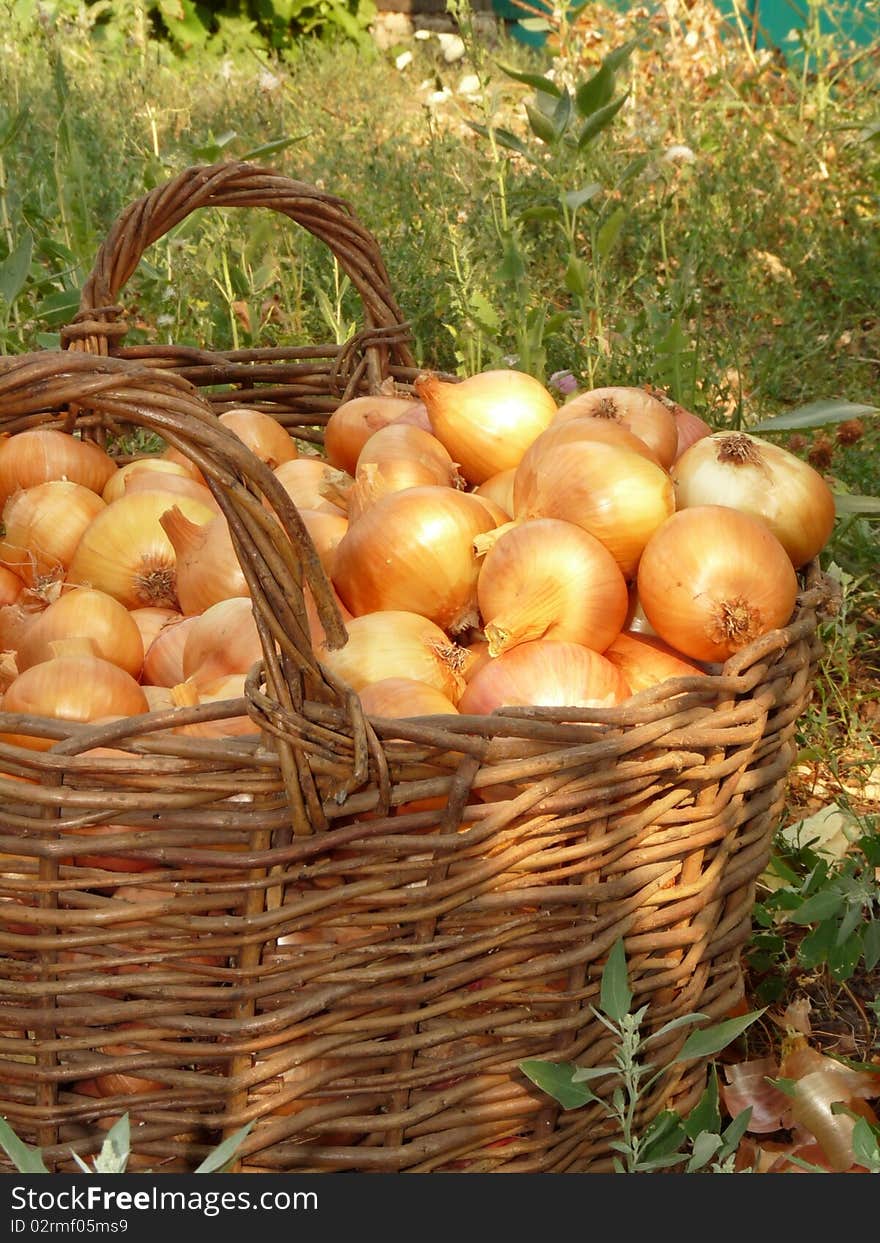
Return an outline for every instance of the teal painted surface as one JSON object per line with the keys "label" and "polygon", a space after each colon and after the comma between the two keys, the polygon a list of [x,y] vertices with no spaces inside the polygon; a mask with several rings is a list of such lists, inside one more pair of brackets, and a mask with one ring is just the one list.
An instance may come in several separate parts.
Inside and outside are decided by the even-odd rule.
{"label": "teal painted surface", "polygon": [[[743,25],[758,47],[774,47],[794,59],[801,54],[805,41],[811,37],[812,21],[809,0],[742,0],[739,7]],[[835,36],[844,52],[847,47],[862,48],[880,41],[880,0],[817,0],[818,30],[821,36]],[[528,30],[520,24],[521,18],[531,16],[512,0],[492,0],[493,12],[507,22],[509,34],[520,41],[538,47],[546,42],[546,32]],[[736,27],[735,0],[714,0],[721,14]],[[552,4],[547,0],[526,0],[532,7],[552,11]],[[615,0],[616,6],[625,12],[636,0]]]}

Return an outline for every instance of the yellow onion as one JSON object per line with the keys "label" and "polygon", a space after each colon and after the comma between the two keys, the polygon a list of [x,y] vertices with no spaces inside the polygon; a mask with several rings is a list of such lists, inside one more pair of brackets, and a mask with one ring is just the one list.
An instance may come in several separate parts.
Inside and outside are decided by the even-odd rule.
{"label": "yellow onion", "polygon": [[150,711],[162,711],[177,706],[174,701],[171,687],[142,684],[141,688],[148,703]]}
{"label": "yellow onion", "polygon": [[380,610],[401,610],[421,614],[452,633],[477,623],[476,587],[480,566],[473,547],[474,537],[494,527],[494,518],[475,496],[440,486],[409,489],[382,497],[353,523],[337,547],[332,581],[347,608],[356,616]]}
{"label": "yellow onion", "polygon": [[332,572],[336,549],[340,541],[348,530],[349,520],[341,513],[304,509],[300,509],[299,514],[306,528],[328,578]]}
{"label": "yellow onion", "polygon": [[145,607],[137,609],[130,610],[130,615],[138,627],[141,636],[144,654],[148,651],[152,643],[162,629],[172,621],[181,620],[182,616],[178,611],[168,608]]}
{"label": "yellow onion", "polygon": [[518,470],[515,482],[516,519],[551,517],[574,523],[596,537],[609,550],[627,579],[634,575],[643,549],[653,533],[674,511],[674,495],[671,480],[663,469],[638,453],[594,440],[577,440],[548,449],[522,477]]}
{"label": "yellow onion", "polygon": [[175,552],[177,597],[181,610],[186,614],[200,613],[215,603],[236,596],[250,596],[250,589],[233,546],[225,516],[219,515],[206,523],[198,519],[192,521],[182,505],[173,506],[161,516],[160,523]]}
{"label": "yellow onion", "polygon": [[443,692],[454,704],[465,685],[460,671],[465,660],[462,652],[437,625],[421,615],[405,611],[392,610],[375,612],[347,621],[348,641],[344,647],[332,651],[323,647],[316,653],[331,672],[359,692],[369,684],[390,677],[406,677],[428,684]]}
{"label": "yellow onion", "polygon": [[17,433],[0,443],[0,508],[13,492],[26,489],[53,480],[64,480],[84,486],[100,495],[109,479],[116,471],[116,464],[103,449],[93,443],[54,429],[36,428]]}
{"label": "yellow onion", "polygon": [[482,667],[491,660],[488,641],[484,639],[476,638],[470,643],[460,646],[461,658],[461,672],[465,682],[469,682]]}
{"label": "yellow onion", "polygon": [[345,496],[353,482],[351,476],[334,468],[320,457],[301,457],[282,464],[273,471],[297,509],[309,509],[325,512],[344,513],[344,509],[333,500],[333,496]]}
{"label": "yellow onion", "polygon": [[586,416],[609,420],[624,427],[646,443],[664,468],[671,466],[676,454],[678,435],[673,415],[658,398],[641,388],[621,386],[611,386],[594,389],[580,394],[565,403],[556,417],[557,422]]}
{"label": "yellow onion", "polygon": [[458,383],[445,381],[430,373],[420,375],[414,383],[415,393],[424,401],[434,435],[443,443],[467,480],[477,486],[499,472],[518,465],[527,448],[548,426],[558,411],[556,403],[549,391],[535,378],[517,370],[490,370],[469,377]]}
{"label": "yellow onion", "polygon": [[514,513],[516,511],[517,495],[532,481],[544,458],[558,449],[574,442],[589,441],[626,449],[636,453],[659,466],[656,456],[644,442],[620,424],[596,418],[584,416],[555,422],[530,446],[514,474],[511,492]]}
{"label": "yellow onion", "polygon": [[154,471],[137,471],[126,477],[124,484],[124,495],[133,495],[138,493],[162,491],[165,495],[181,496],[196,500],[216,513],[221,513],[219,504],[208,487],[187,474],[159,474]]}
{"label": "yellow onion", "polygon": [[209,684],[229,675],[247,673],[255,662],[262,659],[263,651],[253,612],[251,598],[235,597],[215,603],[199,615],[187,630],[182,656],[184,678],[192,681],[198,691]]}
{"label": "yellow onion", "polygon": [[478,583],[478,604],[492,658],[524,642],[544,638],[577,643],[601,652],[622,629],[628,606],[627,584],[611,553],[593,536],[574,524],[556,519],[535,519],[508,527],[494,539],[495,531],[475,542],[479,551],[485,541],[490,545],[481,566]]}
{"label": "yellow onion", "polygon": [[234,407],[223,412],[219,417],[219,422],[236,435],[256,456],[273,470],[284,462],[296,459],[299,455],[296,444],[287,431],[275,418],[259,410],[246,407]]}
{"label": "yellow onion", "polygon": [[163,459],[180,465],[185,471],[189,475],[195,480],[203,485],[207,486],[205,478],[200,468],[185,454],[172,446],[168,446],[161,455]]}
{"label": "yellow onion", "polygon": [[655,389],[651,392],[671,413],[676,424],[677,439],[675,461],[694,443],[703,437],[711,435],[713,429],[701,418],[669,397],[660,390]]}
{"label": "yellow onion", "polygon": [[58,640],[83,637],[92,640],[96,655],[118,666],[135,678],[140,675],[144,657],[143,641],[137,624],[123,604],[105,592],[89,588],[75,588],[63,593],[40,614],[26,634],[18,650],[17,661],[19,672],[52,657],[52,643]]}
{"label": "yellow onion", "polygon": [[491,500],[503,510],[507,516],[507,520],[512,519],[514,512],[513,488],[517,468],[513,467],[493,475],[475,489],[475,495]]}
{"label": "yellow onion", "polygon": [[[52,643],[52,657],[21,672],[5,693],[2,707],[5,713],[30,715],[72,722],[86,723],[109,717],[136,715],[150,710],[146,698],[134,678],[122,669],[94,654],[94,646],[89,640],[74,639]],[[37,750],[47,750],[52,744],[52,739],[23,734],[2,734],[3,741]]]}
{"label": "yellow onion", "polygon": [[629,602],[627,614],[624,624],[624,631],[640,635],[655,636],[655,632],[645,614],[638,596],[637,585],[633,583],[628,587]]}
{"label": "yellow onion", "polygon": [[443,472],[435,467],[421,462],[413,462],[406,459],[388,460],[380,466],[370,462],[358,467],[356,479],[345,494],[345,511],[350,523],[354,522],[379,499],[389,494],[415,487],[442,486],[448,482],[443,476]]}
{"label": "yellow onion", "polygon": [[696,675],[705,677],[705,671],[697,665],[685,659],[660,639],[643,635],[638,636],[620,633],[603,652],[604,656],[618,668],[626,680],[633,694],[654,686],[669,678]]}
{"label": "yellow onion", "polygon": [[14,604],[18,599],[24,588],[24,583],[16,574],[4,566],[0,565],[0,608]]}
{"label": "yellow onion", "polygon": [[638,573],[638,593],[644,612],[659,637],[690,659],[712,662],[723,661],[767,632],[790,622],[798,590],[797,578],[787,553],[773,534],[759,520],[732,508],[704,505],[682,510],[668,519],[651,538],[643,554]]}
{"label": "yellow onion", "polygon": [[64,480],[52,480],[12,494],[3,510],[4,537],[0,543],[0,563],[15,572],[29,588],[43,590],[63,579],[84,533],[96,516],[107,508],[99,495],[82,485]]}
{"label": "yellow onion", "polygon": [[162,489],[169,476],[189,479],[193,478],[182,465],[155,455],[136,459],[120,467],[108,480],[102,492],[102,499],[108,504],[121,498],[125,493],[128,480],[135,474],[146,473],[150,475],[152,484]]}
{"label": "yellow onion", "polygon": [[417,717],[436,714],[452,714],[458,711],[454,703],[445,694],[434,687],[407,677],[391,677],[369,684],[358,693],[365,713],[375,717],[398,718]]}
{"label": "yellow onion", "polygon": [[678,509],[706,505],[729,506],[761,520],[783,545],[796,569],[817,556],[829,539],[835,519],[834,496],[818,471],[786,449],[743,432],[719,432],[696,441],[675,464],[671,472]]}
{"label": "yellow onion", "polygon": [[195,525],[209,523],[214,517],[212,510],[195,500],[162,492],[145,492],[123,497],[105,508],[90,524],[83,535],[69,568],[68,579],[72,584],[92,586],[114,596],[129,608],[152,606],[177,608],[177,592],[177,555],[161,523],[161,516],[174,505]]}
{"label": "yellow onion", "polygon": [[[222,702],[239,698],[244,694],[245,674],[233,674],[218,679],[199,688],[193,679],[189,679],[171,688],[172,701],[176,707],[193,707],[215,702]],[[259,726],[246,715],[236,715],[215,720],[174,727],[174,732],[194,737],[213,738],[259,734]]]}
{"label": "yellow onion", "polygon": [[358,458],[355,478],[359,468],[367,464],[383,467],[387,462],[403,460],[424,465],[436,469],[437,483],[455,487],[463,486],[463,481],[447,449],[434,435],[420,427],[407,423],[395,422],[373,434],[364,445]]}
{"label": "yellow onion", "polygon": [[549,640],[539,640],[521,644],[500,656],[489,661],[472,677],[458,702],[459,712],[463,714],[488,714],[504,706],[589,707],[614,707],[629,696],[629,687],[620,673],[604,656],[579,644]]}
{"label": "yellow onion", "polygon": [[330,417],[326,425],[324,435],[324,448],[328,462],[333,466],[349,474],[354,474],[360,452],[366,442],[375,432],[402,417],[421,414],[424,420],[422,424],[428,431],[427,419],[422,404],[410,398],[377,395],[353,398],[339,406]]}
{"label": "yellow onion", "polygon": [[185,680],[183,668],[183,652],[188,634],[200,615],[178,616],[162,628],[147,650],[144,658],[142,678],[144,682],[156,686],[171,687]]}

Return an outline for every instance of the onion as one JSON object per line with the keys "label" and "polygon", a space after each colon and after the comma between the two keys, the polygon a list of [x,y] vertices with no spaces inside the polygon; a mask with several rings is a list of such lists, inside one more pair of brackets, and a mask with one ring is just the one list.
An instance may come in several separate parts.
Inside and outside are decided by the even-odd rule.
{"label": "onion", "polygon": [[197,690],[202,690],[210,683],[231,674],[246,674],[255,662],[263,658],[263,650],[253,613],[252,600],[248,598],[237,597],[225,600],[211,606],[195,619],[192,626],[187,629],[182,656],[184,678],[192,681]]}
{"label": "onion", "polygon": [[51,658],[53,641],[82,637],[93,641],[96,655],[123,669],[136,679],[140,674],[144,657],[143,641],[137,624],[123,604],[107,593],[89,588],[76,588],[63,593],[39,615],[27,632],[17,652],[17,665],[20,672]]}
{"label": "onion", "polygon": [[[180,707],[191,707],[213,702],[220,702],[240,698],[244,692],[245,674],[233,674],[216,680],[199,690],[193,679],[188,679],[172,688],[171,694],[174,705]],[[239,715],[176,727],[173,732],[195,737],[214,738],[259,734],[260,727],[246,715]]]}
{"label": "onion", "polygon": [[7,501],[3,511],[4,536],[0,544],[0,561],[5,567],[14,571],[29,588],[42,591],[63,579],[84,533],[96,516],[106,509],[104,501],[94,492],[82,485],[64,480],[52,480],[15,493]]}
{"label": "onion", "polygon": [[669,678],[694,675],[705,676],[705,671],[697,665],[687,661],[661,640],[647,636],[637,636],[620,633],[604,651],[603,655],[620,670],[634,694],[658,684]]}
{"label": "onion", "polygon": [[352,525],[337,547],[332,581],[344,603],[355,616],[382,610],[402,610],[421,614],[453,633],[477,622],[476,587],[480,567],[473,546],[474,537],[494,527],[494,520],[484,505],[472,495],[444,487],[423,487],[390,494],[377,501]]}
{"label": "onion", "polygon": [[729,506],[761,520],[784,546],[796,569],[818,555],[827,542],[834,524],[835,510],[833,493],[818,472],[786,449],[743,432],[720,432],[697,440],[675,464],[671,473],[675,488],[677,509],[706,505]]}
{"label": "onion", "polygon": [[427,421],[422,404],[409,398],[377,395],[354,398],[340,405],[329,418],[324,433],[324,447],[327,459],[331,465],[350,474],[354,474],[360,452],[367,440],[377,431],[405,415],[421,414]]}
{"label": "onion", "polygon": [[373,434],[365,444],[360,454],[355,473],[355,482],[349,493],[347,511],[352,522],[382,495],[412,487],[425,486],[464,487],[464,482],[447,450],[431,433],[407,423],[395,422]]}
{"label": "onion", "polygon": [[199,467],[188,457],[185,454],[173,447],[170,446],[165,449],[161,455],[162,459],[178,464],[195,480],[203,485],[207,486],[205,478]]}
{"label": "onion", "polygon": [[299,514],[306,528],[326,574],[330,577],[332,573],[336,550],[340,541],[348,530],[349,520],[343,514],[317,510],[301,509]]}
{"label": "onion", "polygon": [[406,677],[389,677],[368,685],[360,691],[359,696],[365,713],[377,717],[396,718],[417,717],[436,714],[452,714],[458,711],[454,703],[444,694],[435,687]]}
{"label": "onion", "polygon": [[259,410],[245,407],[233,407],[219,415],[219,422],[236,435],[256,456],[273,470],[284,462],[297,459],[298,451],[295,443],[285,428],[273,417]]}
{"label": "onion", "polygon": [[181,609],[186,615],[200,613],[215,603],[236,596],[250,596],[250,589],[233,546],[225,516],[218,515],[206,523],[197,519],[192,522],[181,504],[171,507],[158,519],[175,553],[177,598]]}
{"label": "onion", "polygon": [[4,505],[7,499],[13,492],[53,480],[64,480],[84,486],[100,495],[109,479],[116,471],[116,464],[103,449],[93,443],[54,429],[36,428],[14,434],[0,444],[0,506]]}
{"label": "onion", "polygon": [[639,599],[636,584],[630,584],[628,593],[629,597],[629,604],[624,626],[624,631],[642,635],[655,636],[656,633],[645,615],[643,608]]}
{"label": "onion", "polygon": [[670,478],[658,465],[637,453],[594,440],[579,440],[559,445],[539,458],[531,471],[515,476],[516,519],[552,517],[574,523],[599,539],[611,553],[626,578],[634,576],[643,549],[654,532],[674,511],[674,494]]}
{"label": "onion", "polygon": [[[52,643],[52,657],[20,673],[4,695],[3,708],[4,713],[39,716],[65,721],[88,723],[105,717],[138,715],[149,710],[147,701],[140,687],[130,674],[94,654],[94,646],[90,641],[76,639]],[[48,750],[53,744],[53,739],[27,735],[2,734],[3,741],[37,750]]]}
{"label": "onion", "polygon": [[24,588],[24,584],[18,576],[5,566],[0,565],[0,608],[15,604]]}
{"label": "onion", "polygon": [[424,401],[434,434],[445,446],[469,483],[480,484],[499,472],[516,466],[531,443],[547,428],[557,411],[556,403],[549,391],[534,377],[515,370],[490,370],[467,378],[459,383],[447,382],[430,373],[419,375],[414,384],[415,393]]}
{"label": "onion", "polygon": [[627,585],[612,555],[595,537],[573,524],[556,519],[535,519],[504,530],[485,555],[478,581],[478,602],[491,657],[495,657],[521,643],[544,638],[577,643],[601,652],[622,629],[628,606]]}
{"label": "onion", "polygon": [[713,430],[708,423],[669,397],[660,390],[654,389],[651,394],[664,405],[671,413],[675,422],[677,434],[677,440],[675,460],[679,458],[691,445],[703,437],[711,435]]}
{"label": "onion", "polygon": [[508,520],[512,518],[514,513],[513,487],[517,468],[513,467],[493,475],[485,481],[475,490],[475,494],[493,501],[506,513]]}
{"label": "onion", "polygon": [[[282,464],[273,472],[297,508],[344,514],[344,510],[327,494],[345,495],[353,483],[351,476],[332,467],[323,459],[316,457],[301,457]],[[266,507],[271,508],[267,499]]]}
{"label": "onion", "polygon": [[541,640],[522,644],[489,662],[472,677],[458,703],[459,712],[463,714],[488,714],[504,706],[591,707],[614,707],[629,696],[629,688],[619,671],[601,655],[578,644],[548,640]]}
{"label": "onion", "polygon": [[577,441],[598,441],[604,444],[627,449],[644,457],[655,464],[660,465],[655,453],[646,443],[619,423],[594,417],[583,416],[564,420],[557,419],[528,449],[514,475],[513,491],[514,509],[516,501],[517,478],[521,489],[525,480],[534,474],[544,456],[562,446]]}
{"label": "onion", "polygon": [[564,404],[556,418],[557,422],[585,416],[611,420],[621,425],[646,443],[665,469],[672,464],[676,454],[678,435],[673,415],[663,403],[644,389],[634,387],[612,386],[595,389],[578,395]]}
{"label": "onion", "polygon": [[443,692],[453,703],[457,702],[464,685],[461,670],[464,660],[462,652],[437,625],[421,615],[405,611],[391,610],[370,613],[347,622],[348,640],[344,647],[334,650],[322,648],[316,653],[331,672],[359,692],[369,684],[390,677],[406,677],[426,683]]}
{"label": "onion", "polygon": [[433,466],[404,459],[389,460],[381,466],[368,462],[358,468],[356,480],[346,494],[346,511],[349,522],[354,522],[369,508],[384,496],[414,487],[443,486],[449,483],[443,476],[444,472]]}
{"label": "onion", "polygon": [[146,492],[125,496],[106,507],[91,523],[83,535],[69,568],[68,579],[75,584],[92,586],[114,596],[129,608],[148,606],[177,608],[177,555],[160,521],[162,515],[173,506],[178,506],[194,525],[208,523],[214,516],[211,510],[197,501],[162,492]]}
{"label": "onion", "polygon": [[195,480],[192,476],[185,474],[160,474],[154,471],[136,471],[125,479],[124,495],[133,495],[138,493],[162,491],[165,495],[181,496],[196,500],[209,508],[215,513],[221,513],[220,507],[214,496],[206,485]]}
{"label": "onion", "polygon": [[145,607],[129,611],[131,616],[140,630],[144,654],[148,651],[152,643],[164,627],[174,620],[182,620],[182,615],[175,610],[167,608]]}
{"label": "onion", "polygon": [[167,483],[169,477],[183,478],[193,480],[191,475],[181,464],[156,456],[136,459],[120,467],[109,479],[102,492],[102,498],[108,505],[125,495],[127,484],[134,474],[146,474],[150,476],[152,484],[161,488]]}
{"label": "onion", "polygon": [[638,594],[647,618],[659,636],[686,656],[699,661],[723,661],[768,631],[789,623],[798,590],[797,578],[789,558],[779,541],[761,522],[741,512],[721,506],[700,506],[680,511],[668,519],[648,543],[638,570]]}
{"label": "onion", "polygon": [[147,650],[144,660],[142,677],[145,683],[161,687],[171,687],[185,680],[183,668],[183,653],[188,633],[198,619],[198,615],[183,616],[179,615],[162,628]]}
{"label": "onion", "polygon": [[162,711],[175,706],[171,687],[142,684],[141,688],[147,700],[150,711]]}

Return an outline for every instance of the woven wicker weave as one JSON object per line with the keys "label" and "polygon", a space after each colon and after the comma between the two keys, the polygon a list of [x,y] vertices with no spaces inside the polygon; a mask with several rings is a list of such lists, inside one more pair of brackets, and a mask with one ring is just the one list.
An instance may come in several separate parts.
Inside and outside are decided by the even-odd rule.
{"label": "woven wicker weave", "polygon": [[[435,717],[404,722],[362,717],[357,699],[317,662],[304,623],[303,584],[310,586],[332,639],[344,640],[319,562],[296,513],[272,475],[223,427],[166,350],[138,362],[92,351],[103,330],[86,318],[86,348],[0,360],[0,433],[42,423],[95,434],[131,423],[154,431],[198,463],[226,514],[252,594],[265,650],[240,702],[160,713],[94,728],[0,715],[0,732],[40,732],[57,741],[44,753],[0,743],[0,1114],[62,1169],[73,1169],[69,1151],[94,1152],[111,1121],[129,1110],[135,1164],[161,1170],[191,1170],[223,1134],[254,1121],[241,1150],[244,1171],[582,1171],[608,1168],[610,1129],[595,1107],[562,1113],[518,1071],[521,1059],[542,1057],[593,1065],[608,1059],[608,1034],[592,1013],[607,950],[623,935],[636,1006],[649,1002],[652,1024],[695,1010],[718,1019],[743,995],[740,950],[749,934],[755,879],[767,860],[819,654],[817,618],[827,596],[823,577],[811,565],[791,624],[743,650],[717,676],[678,678],[610,710],[511,710],[488,717]],[[666,1105],[688,1109],[705,1085],[705,1064],[672,1067],[643,1104],[642,1123]],[[169,724],[240,716],[246,709],[262,733],[213,741],[166,733]],[[113,296],[144,245],[135,225],[130,256],[98,289]],[[651,1051],[655,1065],[668,1065],[685,1037],[680,1029]],[[116,870],[73,862],[96,853],[95,826]],[[279,404],[297,419],[304,414],[297,394]],[[269,522],[263,496],[277,509],[284,526]]]}

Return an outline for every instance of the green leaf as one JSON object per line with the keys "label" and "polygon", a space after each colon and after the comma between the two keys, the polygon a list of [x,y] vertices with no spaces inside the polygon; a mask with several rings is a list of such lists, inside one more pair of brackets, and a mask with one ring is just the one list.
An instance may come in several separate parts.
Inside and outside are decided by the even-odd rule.
{"label": "green leaf", "polygon": [[530,86],[537,90],[560,98],[563,92],[553,81],[542,75],[518,71],[506,65],[496,62],[503,73],[514,80]]}
{"label": "green leaf", "polygon": [[560,135],[553,120],[535,106],[527,102],[525,107],[531,130],[537,137],[547,145],[551,145],[557,141]]}
{"label": "green leaf", "polygon": [[593,199],[598,193],[602,192],[604,187],[600,183],[594,182],[587,185],[578,190],[565,193],[564,200],[571,211],[575,212],[587,202]]}
{"label": "green leaf", "polygon": [[572,256],[569,261],[564,277],[564,283],[567,290],[576,296],[582,296],[587,290],[589,286],[589,268],[585,261]]}
{"label": "green leaf", "polygon": [[589,79],[577,88],[575,96],[575,103],[578,113],[585,118],[590,116],[609,103],[613,96],[614,86],[614,73],[604,62],[597,72]]}
{"label": "green leaf", "polygon": [[872,919],[867,925],[864,932],[862,950],[866,971],[873,971],[880,959],[880,920]]}
{"label": "green leaf", "polygon": [[600,1010],[609,1018],[619,1024],[629,1012],[633,995],[629,986],[625,949],[623,939],[619,938],[611,948],[603,971],[600,992]]}
{"label": "green leaf", "polygon": [[0,149],[4,149],[14,145],[28,120],[31,114],[29,108],[21,108],[18,112],[8,118],[0,129]]}
{"label": "green leaf", "polygon": [[629,97],[628,90],[623,96],[595,112],[586,122],[578,136],[577,147],[580,152],[610,124],[614,117]]}
{"label": "green leaf", "polygon": [[172,39],[184,52],[194,46],[202,46],[208,39],[209,31],[200,18],[193,0],[158,0],[157,7]]}
{"label": "green leaf", "polygon": [[838,929],[836,941],[839,946],[844,944],[858,928],[859,933],[860,953],[861,951],[862,929],[864,917],[864,908],[861,899],[849,899],[843,918]]}
{"label": "green leaf", "polygon": [[686,1173],[692,1173],[704,1167],[724,1144],[720,1134],[703,1131],[695,1137],[693,1144],[693,1153],[686,1167]]}
{"label": "green leaf", "polygon": [[792,1098],[797,1098],[797,1081],[789,1078],[776,1078],[764,1075],[765,1081],[785,1095]]}
{"label": "green leaf", "polygon": [[859,1117],[852,1131],[852,1141],[853,1153],[857,1163],[875,1173],[880,1172],[880,1144],[878,1144],[878,1133],[865,1118]]}
{"label": "green leaf", "polygon": [[33,248],[33,237],[27,230],[17,244],[0,265],[0,298],[9,308],[13,304],[24,286],[28,276]]}
{"label": "green leaf", "polygon": [[596,250],[601,260],[606,259],[617,242],[627,217],[627,209],[621,206],[614,210],[601,226],[596,236]]}
{"label": "green leaf", "polygon": [[687,1039],[682,1049],[675,1060],[681,1062],[696,1058],[712,1056],[725,1048],[764,1013],[765,1008],[724,1021],[714,1026],[691,1034]]}
{"label": "green leaf", "polygon": [[107,1134],[99,1154],[95,1161],[95,1171],[104,1174],[116,1174],[125,1172],[130,1152],[130,1125],[128,1112],[125,1112],[118,1120]]}
{"label": "green leaf", "polygon": [[544,221],[558,220],[560,215],[559,210],[556,206],[549,204],[533,206],[525,209],[517,215],[517,219],[524,222],[535,221],[543,222]]}
{"label": "green leaf", "polygon": [[264,158],[284,150],[311,137],[311,131],[301,135],[276,139],[244,152],[240,157],[242,161],[247,161]]}
{"label": "green leaf", "polygon": [[686,1134],[681,1118],[676,1111],[664,1110],[653,1119],[643,1134],[640,1149],[639,1167],[643,1168],[645,1162],[651,1162],[659,1158],[665,1158],[674,1153],[678,1153]]}
{"label": "green leaf", "polygon": [[0,1145],[20,1173],[27,1174],[48,1174],[50,1170],[46,1167],[39,1149],[28,1146],[20,1139],[9,1125],[5,1118],[0,1118]]}
{"label": "green leaf", "polygon": [[466,124],[477,133],[487,138],[491,135],[498,144],[523,156],[533,163],[537,162],[536,158],[525,143],[509,131],[502,128],[494,128],[490,131],[486,126],[467,120]]}
{"label": "green leaf", "polygon": [[834,493],[835,512],[838,516],[851,515],[868,517],[875,516],[880,516],[880,497],[865,495],[838,493]]}
{"label": "green leaf", "polygon": [[818,922],[833,917],[843,909],[846,900],[841,893],[835,889],[822,889],[805,900],[796,910],[791,912],[788,917],[791,922],[798,924],[808,924]]}
{"label": "green leaf", "polygon": [[819,427],[879,413],[880,408],[836,399],[828,399],[809,403],[794,410],[765,420],[755,426],[749,428],[750,432],[760,434],[767,431],[800,430]]}
{"label": "green leaf", "polygon": [[722,1157],[729,1155],[736,1150],[741,1140],[748,1129],[752,1114],[752,1105],[748,1107],[739,1113],[722,1133],[725,1144],[721,1153]]}
{"label": "green leaf", "polygon": [[234,1162],[237,1149],[253,1127],[255,1122],[251,1121],[228,1137],[217,1146],[193,1172],[198,1174],[223,1173]]}
{"label": "green leaf", "polygon": [[833,952],[836,936],[836,925],[831,921],[826,921],[821,923],[805,937],[798,947],[797,954],[797,959],[800,964],[808,968],[816,967],[821,963],[828,961],[829,955]]}
{"label": "green leaf", "polygon": [[587,1082],[606,1077],[611,1074],[615,1073],[615,1068],[611,1066],[601,1066],[599,1067],[576,1067],[572,1074],[572,1082],[576,1083]]}
{"label": "green leaf", "polygon": [[709,1017],[702,1013],[694,1013],[681,1016],[669,1021],[654,1032],[643,1041],[643,1046],[648,1046],[653,1042],[660,1040],[664,1035],[674,1030],[705,1020]]}
{"label": "green leaf", "polygon": [[519,1067],[523,1074],[540,1088],[551,1096],[566,1110],[578,1108],[597,1099],[592,1091],[582,1083],[574,1083],[573,1074],[578,1068],[570,1063],[553,1063],[536,1059],[520,1062]]}
{"label": "green leaf", "polygon": [[840,982],[849,979],[854,973],[861,956],[861,938],[857,936],[852,936],[841,945],[835,944],[828,956],[828,964],[831,974],[836,981]]}
{"label": "green leaf", "polygon": [[558,135],[560,137],[564,134],[567,128],[571,117],[572,109],[572,100],[570,95],[566,89],[560,97],[552,113],[552,119]]}
{"label": "green leaf", "polygon": [[684,1121],[684,1129],[687,1136],[695,1141],[702,1132],[715,1134],[719,1132],[721,1127],[721,1117],[719,1107],[719,1097],[717,1073],[713,1065],[705,1091],[697,1104]]}

